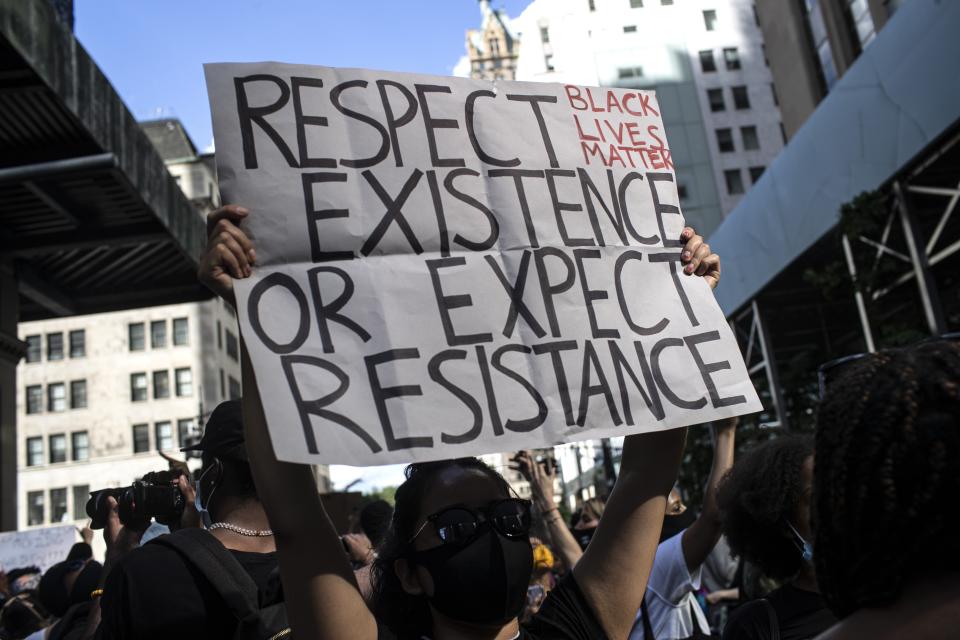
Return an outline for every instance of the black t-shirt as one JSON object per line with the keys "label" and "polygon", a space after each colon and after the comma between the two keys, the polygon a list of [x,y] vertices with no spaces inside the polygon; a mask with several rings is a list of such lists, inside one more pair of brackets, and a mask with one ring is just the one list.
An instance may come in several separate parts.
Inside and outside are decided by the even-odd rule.
{"label": "black t-shirt", "polygon": [[[829,610],[820,594],[800,589],[788,584],[767,595],[767,599],[775,610],[779,625],[781,640],[804,640],[815,637],[835,624],[837,620]],[[723,632],[723,640],[767,640],[771,639],[769,615],[766,607],[761,601],[754,601],[742,605],[732,612]]]}
{"label": "black t-shirt", "polygon": [[[99,638],[136,638],[140,640],[180,638],[231,639],[236,629],[236,619],[206,578],[173,549],[157,544],[146,544],[121,559],[108,576],[100,602],[102,618],[98,633]],[[277,586],[269,584],[271,574],[278,565],[275,553],[254,553],[229,550],[251,577],[262,594]]]}
{"label": "black t-shirt", "polygon": [[[538,613],[533,616],[532,620],[522,625],[519,636],[520,640],[602,640],[607,637],[571,573],[568,573],[547,596]],[[379,636],[380,640],[393,640],[394,636],[381,625]]]}

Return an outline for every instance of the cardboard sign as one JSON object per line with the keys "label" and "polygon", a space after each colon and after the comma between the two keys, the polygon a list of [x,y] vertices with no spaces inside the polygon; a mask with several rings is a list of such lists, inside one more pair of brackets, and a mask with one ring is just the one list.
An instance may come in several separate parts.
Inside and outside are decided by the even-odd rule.
{"label": "cardboard sign", "polygon": [[69,552],[76,539],[76,527],[67,525],[24,530],[20,531],[0,533],[0,568],[8,572],[12,569],[36,565],[44,572],[53,565],[66,559]]}
{"label": "cardboard sign", "polygon": [[761,409],[730,330],[705,281],[681,273],[679,236],[685,225],[677,197],[672,159],[654,92],[515,82],[502,83],[360,70],[264,63],[207,65],[206,74],[213,118],[218,170],[224,201],[243,205],[253,212],[243,227],[256,243],[257,261],[253,276],[236,283],[241,329],[251,355],[277,455],[285,461],[366,465],[445,458],[673,428]]}

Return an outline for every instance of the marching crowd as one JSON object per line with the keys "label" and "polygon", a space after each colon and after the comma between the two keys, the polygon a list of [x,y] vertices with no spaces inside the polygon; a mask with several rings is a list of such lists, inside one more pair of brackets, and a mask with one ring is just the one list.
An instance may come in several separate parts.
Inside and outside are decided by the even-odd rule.
{"label": "marching crowd", "polygon": [[[617,638],[667,640],[720,637],[726,640],[940,638],[960,637],[960,343],[953,335],[909,347],[846,358],[819,368],[821,393],[815,436],[778,434],[742,452],[736,449],[737,418],[713,423],[713,462],[701,505],[686,505],[675,481],[683,457],[686,429],[627,436],[617,482],[609,496],[587,500],[568,518],[555,497],[555,468],[529,451],[515,454],[512,465],[530,482],[533,501],[521,500],[498,472],[474,458],[410,464],[392,505],[378,501],[365,506],[352,533],[340,535],[327,516],[309,468],[275,460],[251,361],[243,357],[243,399],[216,407],[197,446],[203,463],[192,479],[182,471],[175,481],[188,506],[171,533],[143,542],[144,528],[123,523],[113,496],[104,528],[106,564],[93,561],[88,538],[44,574],[36,566],[0,573],[0,638],[196,638],[571,639]],[[256,254],[239,223],[252,213],[229,205],[210,215],[208,249],[200,265],[200,280],[232,304],[232,280],[248,276]],[[689,227],[682,232],[684,272],[717,286],[720,260]]]}

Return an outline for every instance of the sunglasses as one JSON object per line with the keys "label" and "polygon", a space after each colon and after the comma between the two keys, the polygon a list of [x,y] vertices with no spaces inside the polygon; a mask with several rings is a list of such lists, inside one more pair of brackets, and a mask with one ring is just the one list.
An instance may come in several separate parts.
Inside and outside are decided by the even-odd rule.
{"label": "sunglasses", "polygon": [[[831,360],[819,366],[817,370],[819,394],[820,400],[824,398],[828,384],[833,379],[845,368],[851,364],[864,358],[876,354],[870,353],[860,353]],[[960,341],[960,331],[937,336],[928,337],[909,346],[896,349],[888,349],[883,351],[896,351],[921,345],[933,343]]]}
{"label": "sunglasses", "polygon": [[509,498],[490,503],[486,508],[474,509],[464,506],[451,506],[428,516],[424,522],[408,542],[412,544],[428,525],[432,525],[443,545],[462,543],[471,539],[487,524],[503,535],[510,538],[528,537],[531,525],[531,504],[528,500]]}

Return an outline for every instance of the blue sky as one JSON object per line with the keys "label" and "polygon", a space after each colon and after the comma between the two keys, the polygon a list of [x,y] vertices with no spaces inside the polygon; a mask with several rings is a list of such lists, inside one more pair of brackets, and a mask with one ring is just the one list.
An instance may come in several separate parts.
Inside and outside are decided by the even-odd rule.
{"label": "blue sky", "polygon": [[[479,26],[480,16],[477,0],[232,0],[75,0],[75,33],[138,119],[180,117],[198,148],[206,148],[213,139],[201,64],[208,62],[274,61],[449,75],[464,51],[464,31]],[[494,0],[493,5],[515,16],[530,2],[526,0]]]}
{"label": "blue sky", "polygon": [[[479,26],[480,16],[477,0],[346,0],[233,0],[75,0],[75,33],[118,92],[136,118],[178,117],[200,150],[212,143],[212,132],[202,67],[207,62],[273,61],[449,75],[465,51],[464,31]],[[334,466],[330,471],[337,489],[358,478],[364,479],[353,491],[399,484],[402,480],[402,465],[368,469]],[[530,2],[526,0],[494,0],[493,5],[514,17]]]}

